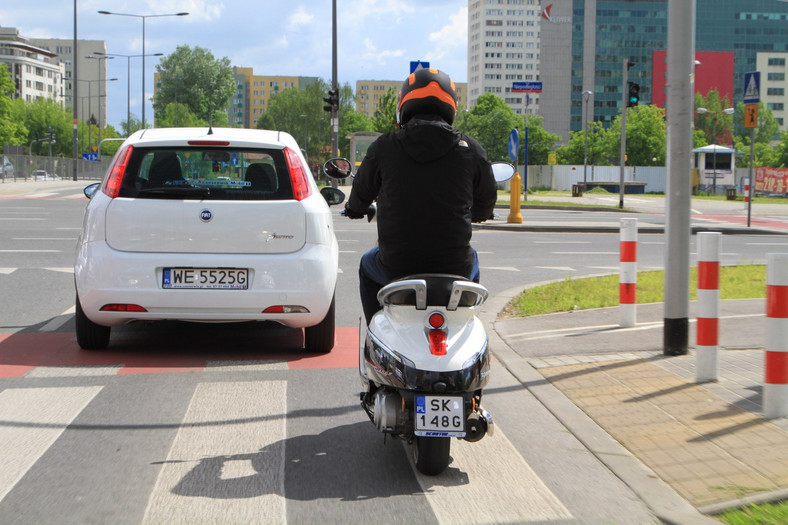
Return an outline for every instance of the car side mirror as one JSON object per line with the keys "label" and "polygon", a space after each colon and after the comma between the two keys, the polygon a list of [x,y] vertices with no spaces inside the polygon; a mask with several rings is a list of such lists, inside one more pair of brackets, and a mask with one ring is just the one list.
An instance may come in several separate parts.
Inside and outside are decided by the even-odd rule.
{"label": "car side mirror", "polygon": [[99,189],[101,183],[97,182],[89,185],[83,189],[83,192],[85,196],[89,199],[91,199]]}
{"label": "car side mirror", "polygon": [[329,206],[341,204],[345,199],[345,193],[338,189],[330,187],[324,187],[319,191],[324,198]]}

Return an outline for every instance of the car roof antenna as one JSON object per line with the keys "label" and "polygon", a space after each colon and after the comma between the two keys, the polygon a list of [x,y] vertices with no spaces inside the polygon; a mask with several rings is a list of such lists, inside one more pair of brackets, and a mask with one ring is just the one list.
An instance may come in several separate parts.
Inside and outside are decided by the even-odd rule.
{"label": "car roof antenna", "polygon": [[207,134],[210,135],[214,134],[213,133],[212,126],[212,111],[209,115],[209,129]]}

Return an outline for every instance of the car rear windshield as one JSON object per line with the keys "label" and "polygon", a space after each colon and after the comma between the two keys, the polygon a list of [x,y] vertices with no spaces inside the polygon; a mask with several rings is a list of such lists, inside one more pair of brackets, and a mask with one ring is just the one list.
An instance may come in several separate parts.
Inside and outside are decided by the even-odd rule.
{"label": "car rear windshield", "polygon": [[154,148],[135,147],[123,176],[119,197],[142,198],[158,198],[220,200],[272,200],[293,199],[293,193],[289,170],[282,149],[234,149],[210,147]]}

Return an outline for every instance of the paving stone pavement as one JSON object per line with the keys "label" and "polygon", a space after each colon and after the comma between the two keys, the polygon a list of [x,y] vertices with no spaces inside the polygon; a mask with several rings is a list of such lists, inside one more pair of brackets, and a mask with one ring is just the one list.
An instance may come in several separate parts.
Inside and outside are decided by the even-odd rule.
{"label": "paving stone pavement", "polygon": [[[725,380],[724,384],[716,383],[697,384],[694,380],[694,355],[667,359],[655,354],[647,357],[627,354],[605,356],[603,361],[571,356],[581,362],[556,366],[544,359],[528,361],[547,379],[612,436],[697,508],[753,494],[779,490],[788,485],[788,424],[785,419],[769,422],[747,408],[760,408],[760,402],[751,399],[753,382],[745,380],[743,384]],[[763,352],[757,351],[728,351],[742,355],[723,359],[723,366],[733,366],[733,362],[756,361],[758,353],[763,359]]]}

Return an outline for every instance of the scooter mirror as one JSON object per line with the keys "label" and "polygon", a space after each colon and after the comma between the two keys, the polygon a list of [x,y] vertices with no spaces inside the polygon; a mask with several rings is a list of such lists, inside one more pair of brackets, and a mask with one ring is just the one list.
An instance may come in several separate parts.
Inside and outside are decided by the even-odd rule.
{"label": "scooter mirror", "polygon": [[341,204],[345,199],[345,194],[341,190],[334,188],[328,187],[324,187],[319,191],[324,198],[329,206]]}
{"label": "scooter mirror", "polygon": [[339,157],[341,158],[332,158],[325,163],[323,167],[324,172],[329,178],[341,179],[353,176],[352,166],[349,160]]}
{"label": "scooter mirror", "polygon": [[491,164],[492,168],[494,177],[497,183],[501,183],[506,181],[513,177],[515,173],[515,168],[512,164],[504,162],[496,162]]}

